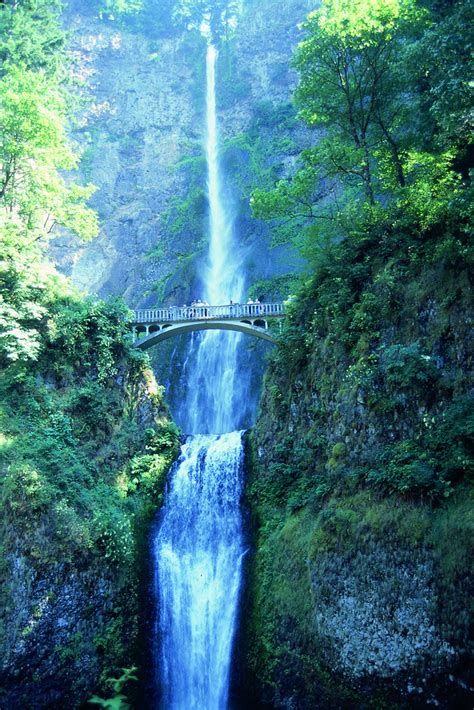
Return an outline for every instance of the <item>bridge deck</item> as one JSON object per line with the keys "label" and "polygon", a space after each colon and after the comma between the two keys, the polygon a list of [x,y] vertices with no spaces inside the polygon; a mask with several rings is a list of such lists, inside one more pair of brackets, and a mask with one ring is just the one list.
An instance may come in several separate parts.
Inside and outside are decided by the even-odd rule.
{"label": "bridge deck", "polygon": [[281,317],[285,315],[284,303],[244,304],[233,304],[214,306],[209,305],[203,306],[186,306],[180,307],[172,306],[165,308],[135,310],[133,325],[168,323],[177,323],[185,321],[191,321],[211,319],[224,319],[241,320],[245,318],[258,318]]}

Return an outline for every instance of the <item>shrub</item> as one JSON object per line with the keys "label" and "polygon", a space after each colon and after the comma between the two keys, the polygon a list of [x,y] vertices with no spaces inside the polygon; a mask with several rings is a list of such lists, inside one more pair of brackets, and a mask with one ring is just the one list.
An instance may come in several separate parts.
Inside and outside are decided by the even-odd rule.
{"label": "shrub", "polygon": [[397,344],[386,347],[380,348],[380,367],[385,376],[387,383],[394,388],[402,388],[406,389],[416,387],[425,386],[429,383],[433,383],[439,376],[433,358],[422,353],[419,342],[416,341],[407,345]]}
{"label": "shrub", "polygon": [[378,457],[376,467],[369,470],[366,475],[366,480],[371,483],[397,493],[406,494],[415,494],[425,493],[432,497],[449,496],[451,492],[450,482],[437,470],[436,463],[429,453],[411,440],[404,440],[393,445],[386,447]]}

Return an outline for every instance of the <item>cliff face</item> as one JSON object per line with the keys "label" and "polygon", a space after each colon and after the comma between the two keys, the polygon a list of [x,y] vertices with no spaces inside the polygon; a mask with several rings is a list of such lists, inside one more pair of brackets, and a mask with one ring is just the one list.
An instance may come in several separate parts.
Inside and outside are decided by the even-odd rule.
{"label": "cliff face", "polygon": [[[82,172],[98,189],[91,202],[101,218],[101,236],[88,245],[80,244],[65,236],[56,239],[51,252],[54,259],[83,291],[100,295],[122,295],[132,307],[156,304],[167,298],[177,304],[196,296],[197,283],[196,266],[203,257],[206,241],[206,178],[203,151],[205,84],[205,43],[198,33],[169,30],[168,36],[156,36],[151,25],[101,16],[73,1],[67,5],[64,22],[71,34],[71,52],[76,62],[75,73],[83,85],[80,91],[86,105],[74,135],[83,148]],[[298,38],[297,26],[314,3],[292,0],[282,9],[275,0],[262,2],[245,4],[234,38],[222,45],[219,70],[220,121],[223,135],[224,167],[228,175],[229,200],[234,202],[239,239],[247,254],[248,282],[288,271],[288,252],[269,251],[269,228],[250,218],[248,199],[251,186],[268,182],[285,172],[285,159],[274,165],[271,137],[273,128],[266,115],[267,132],[256,145],[255,128],[262,110],[273,113],[273,122],[288,122],[287,130],[280,126],[280,139],[288,135],[288,162],[305,141],[304,131],[289,124],[295,111],[289,106],[295,76],[286,68]]]}
{"label": "cliff face", "polygon": [[[79,4],[70,3],[64,22],[72,34],[71,51],[77,63],[75,71],[85,82],[83,92],[86,103],[85,113],[80,118],[76,137],[83,146],[82,173],[99,188],[92,202],[98,211],[101,222],[101,235],[89,245],[79,245],[66,238],[56,240],[52,254],[75,283],[86,292],[101,295],[123,295],[130,304],[149,303],[152,287],[173,270],[174,264],[149,255],[154,250],[159,256],[170,248],[176,260],[176,245],[168,244],[166,212],[172,197],[186,194],[185,176],[177,168],[190,143],[201,141],[200,120],[192,97],[200,91],[202,63],[197,66],[188,59],[193,50],[179,37],[153,39],[110,20],[99,18]],[[179,245],[183,252],[193,250],[188,241]]]}
{"label": "cliff face", "polygon": [[[468,275],[461,259],[440,260],[430,267],[427,255],[440,235],[417,249],[425,255],[410,266],[403,237],[383,237],[381,244],[334,246],[333,260],[317,270],[295,301],[280,345],[269,365],[259,417],[250,442],[248,495],[254,521],[255,549],[250,569],[246,611],[246,656],[255,698],[281,708],[365,707],[368,694],[376,707],[469,707],[473,684],[468,671],[472,643],[468,618],[472,584],[472,434],[472,305]],[[386,280],[387,270],[399,277]]]}

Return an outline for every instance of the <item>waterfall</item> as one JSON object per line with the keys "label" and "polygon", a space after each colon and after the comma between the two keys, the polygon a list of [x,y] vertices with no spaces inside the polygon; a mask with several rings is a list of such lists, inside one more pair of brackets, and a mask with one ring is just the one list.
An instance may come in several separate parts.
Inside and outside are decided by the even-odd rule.
{"label": "waterfall", "polygon": [[[242,337],[239,333],[207,331],[199,336],[198,347],[189,370],[188,395],[181,409],[180,423],[186,433],[208,433],[213,434],[231,431],[239,427],[239,389],[234,382],[237,370],[238,347]],[[212,305],[228,304],[231,300],[237,303],[242,299],[244,282],[238,246],[234,238],[233,217],[224,197],[219,160],[219,144],[216,105],[216,70],[217,50],[211,44],[207,50],[206,70],[207,82],[206,105],[206,153],[208,172],[209,222],[209,242],[208,259],[203,276],[203,297]]]}
{"label": "waterfall", "polygon": [[[161,707],[167,710],[226,710],[228,701],[231,654],[236,622],[244,547],[240,506],[242,487],[242,432],[237,431],[239,419],[239,389],[236,385],[237,356],[241,336],[236,333],[209,331],[193,339],[187,362],[188,394],[181,408],[180,424],[190,436],[182,448],[181,456],[171,473],[166,498],[154,536],[153,549],[155,564],[155,594],[159,609],[159,622],[156,630],[158,682],[161,692]],[[234,237],[233,221],[224,196],[219,160],[219,145],[216,106],[216,72],[217,50],[211,45],[207,51],[206,150],[208,173],[209,225],[208,261],[203,275],[203,298],[216,305],[241,301],[244,282],[238,250]]]}
{"label": "waterfall", "polygon": [[162,707],[174,710],[219,710],[227,706],[230,659],[239,591],[243,545],[239,500],[241,492],[242,450],[241,433],[233,432],[216,437],[208,436],[194,436],[184,445],[173,476],[159,532],[155,539],[156,585],[160,593],[161,612],[159,641],[161,646]]}

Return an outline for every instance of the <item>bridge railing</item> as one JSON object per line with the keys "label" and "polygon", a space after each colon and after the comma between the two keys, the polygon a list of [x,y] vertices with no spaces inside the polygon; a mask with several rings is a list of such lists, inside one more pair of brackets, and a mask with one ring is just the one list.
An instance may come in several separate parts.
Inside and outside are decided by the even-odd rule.
{"label": "bridge railing", "polygon": [[236,319],[248,317],[254,318],[283,316],[285,311],[283,303],[262,303],[260,304],[233,304],[214,306],[171,306],[167,308],[147,309],[135,310],[134,324],[188,321],[207,319]]}

